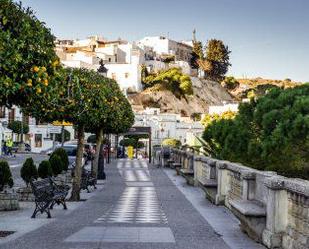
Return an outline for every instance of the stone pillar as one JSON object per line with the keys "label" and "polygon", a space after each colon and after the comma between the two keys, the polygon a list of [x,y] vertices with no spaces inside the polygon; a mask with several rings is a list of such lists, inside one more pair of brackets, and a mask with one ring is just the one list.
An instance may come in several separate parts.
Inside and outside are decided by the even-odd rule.
{"label": "stone pillar", "polygon": [[227,168],[227,162],[225,161],[217,161],[217,165],[218,175],[218,189],[215,201],[216,206],[217,205],[221,205],[225,203],[225,200],[228,193],[229,187],[230,189],[229,183],[230,185],[230,179]]}
{"label": "stone pillar", "polygon": [[246,171],[242,171],[241,173],[241,177],[243,181],[242,198],[244,200],[253,200],[255,196],[255,183],[256,175],[254,172]]}
{"label": "stone pillar", "polygon": [[275,176],[264,180],[264,182],[268,190],[267,207],[266,227],[262,235],[262,239],[264,244],[269,248],[282,248],[282,236],[284,231],[286,230],[288,218],[288,205],[287,192],[284,188],[284,181],[282,177]]}
{"label": "stone pillar", "polygon": [[207,164],[209,168],[209,179],[211,179],[216,180],[217,178],[217,174],[216,163],[218,160],[210,158],[207,159]]}
{"label": "stone pillar", "polygon": [[199,177],[200,177],[199,175],[200,167],[202,167],[202,163],[201,158],[202,157],[198,156],[196,157],[195,157],[193,161],[194,165],[193,164],[194,176],[194,186],[198,186],[199,184]]}

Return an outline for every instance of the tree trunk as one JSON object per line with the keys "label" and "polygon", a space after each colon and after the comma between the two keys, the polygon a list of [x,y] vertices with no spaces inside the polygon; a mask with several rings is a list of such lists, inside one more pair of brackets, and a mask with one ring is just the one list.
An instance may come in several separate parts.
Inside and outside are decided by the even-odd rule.
{"label": "tree trunk", "polygon": [[97,131],[96,138],[96,149],[93,162],[92,173],[95,178],[97,178],[98,171],[98,167],[99,157],[101,146],[103,139],[103,129],[100,129],[98,133]]}
{"label": "tree trunk", "polygon": [[84,126],[82,125],[78,125],[77,129],[77,133],[78,143],[77,148],[76,163],[74,171],[74,176],[72,186],[72,191],[70,199],[72,201],[79,201],[80,199],[80,186],[81,182],[82,164],[83,155],[84,143]]}

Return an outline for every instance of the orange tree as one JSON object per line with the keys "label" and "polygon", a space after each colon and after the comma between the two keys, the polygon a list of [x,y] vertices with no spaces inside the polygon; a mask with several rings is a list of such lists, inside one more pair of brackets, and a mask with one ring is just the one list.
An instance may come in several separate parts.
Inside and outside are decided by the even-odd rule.
{"label": "orange tree", "polygon": [[76,161],[76,165],[74,170],[74,174],[71,199],[76,200],[80,200],[80,187],[83,151],[85,128],[93,127],[97,127],[101,124],[102,120],[107,119],[108,112],[114,103],[111,97],[108,81],[108,79],[94,71],[83,69],[58,69],[52,80],[54,87],[50,92],[50,101],[45,103],[45,107],[41,108],[40,103],[40,99],[33,99],[32,104],[22,109],[24,112],[33,114],[31,115],[36,118],[43,121],[51,122],[56,120],[69,122],[73,124],[77,132],[78,142]]}
{"label": "orange tree", "polygon": [[127,99],[123,94],[120,89],[116,81],[109,79],[105,79],[105,90],[106,96],[105,101],[109,107],[103,115],[103,111],[100,116],[100,121],[96,123],[91,124],[87,127],[87,131],[96,134],[96,153],[94,159],[92,170],[93,174],[97,177],[98,170],[98,166],[99,156],[101,145],[103,141],[103,134],[117,134],[126,132],[134,123],[134,115],[130,104]]}
{"label": "orange tree", "polygon": [[21,106],[28,105],[32,99],[37,97],[48,100],[49,96],[49,90],[53,87],[50,83],[50,80],[58,66],[59,62],[54,50],[54,37],[41,21],[36,18],[30,8],[25,9],[21,5],[10,0],[0,0],[0,104],[10,106],[14,104]]}

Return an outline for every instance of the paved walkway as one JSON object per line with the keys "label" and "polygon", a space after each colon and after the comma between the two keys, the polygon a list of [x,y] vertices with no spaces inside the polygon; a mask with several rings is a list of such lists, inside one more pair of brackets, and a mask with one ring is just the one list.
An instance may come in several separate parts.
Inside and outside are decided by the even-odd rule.
{"label": "paved walkway", "polygon": [[[200,211],[200,207],[195,207],[196,201],[187,199],[185,191],[179,189],[174,182],[172,173],[150,166],[143,160],[119,160],[106,169],[108,179],[104,188],[96,192],[90,199],[68,214],[57,218],[45,225],[16,239],[5,244],[0,244],[1,249],[16,249],[20,248],[27,249],[60,249],[64,248],[71,249],[105,248],[112,249],[121,248],[170,249],[200,249],[214,249],[237,248],[227,244],[228,240],[223,240],[222,235],[207,222],[205,214]],[[245,246],[239,246],[238,248],[256,248],[257,244],[253,242],[248,246],[249,241]],[[239,236],[239,232],[234,236]],[[244,238],[242,234],[239,238]]]}

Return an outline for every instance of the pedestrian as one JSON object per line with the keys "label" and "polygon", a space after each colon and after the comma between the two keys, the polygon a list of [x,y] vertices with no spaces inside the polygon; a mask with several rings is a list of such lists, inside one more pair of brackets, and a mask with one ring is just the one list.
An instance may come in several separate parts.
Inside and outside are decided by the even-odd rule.
{"label": "pedestrian", "polygon": [[2,149],[3,155],[7,155],[7,148],[6,141],[3,141],[3,145]]}
{"label": "pedestrian", "polygon": [[7,155],[11,155],[12,157],[12,152],[13,142],[11,138],[9,138],[6,143],[7,149]]}

